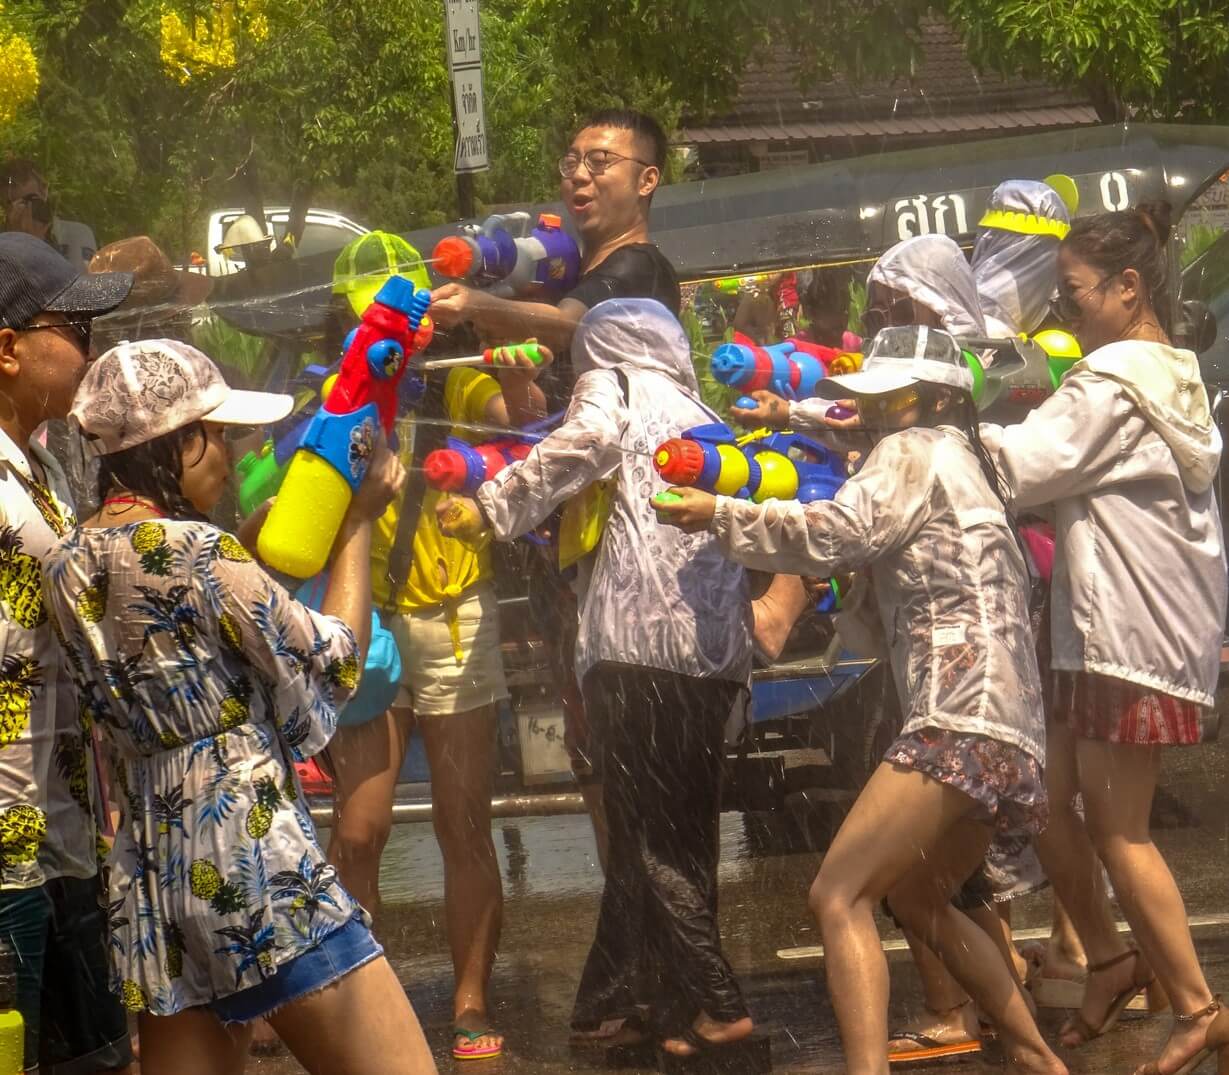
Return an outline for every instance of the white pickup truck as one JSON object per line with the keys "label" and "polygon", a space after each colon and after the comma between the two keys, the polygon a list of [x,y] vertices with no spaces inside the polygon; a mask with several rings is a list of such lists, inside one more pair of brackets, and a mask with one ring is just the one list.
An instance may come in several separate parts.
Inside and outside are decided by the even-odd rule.
{"label": "white pickup truck", "polygon": [[[204,253],[194,252],[190,264],[184,267],[192,271],[213,276],[223,276],[243,271],[245,264],[242,255],[234,250],[222,251],[217,248],[223,243],[228,227],[246,213],[241,207],[214,211],[210,216]],[[341,248],[354,238],[367,233],[369,229],[333,211],[313,208],[308,210],[304,230],[297,247],[300,256],[307,256]],[[286,233],[290,214],[289,206],[274,206],[265,208],[266,232],[280,243]]]}

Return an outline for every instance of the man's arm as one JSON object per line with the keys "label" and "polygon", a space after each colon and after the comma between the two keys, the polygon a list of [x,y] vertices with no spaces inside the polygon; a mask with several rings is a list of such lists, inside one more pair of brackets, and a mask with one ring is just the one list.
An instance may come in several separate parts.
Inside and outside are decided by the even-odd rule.
{"label": "man's arm", "polygon": [[504,341],[517,343],[534,337],[552,349],[563,350],[569,346],[577,324],[587,311],[585,304],[573,299],[565,298],[557,305],[500,298],[483,291],[451,282],[433,291],[429,314],[440,327],[449,328],[465,322],[472,323],[480,334]]}

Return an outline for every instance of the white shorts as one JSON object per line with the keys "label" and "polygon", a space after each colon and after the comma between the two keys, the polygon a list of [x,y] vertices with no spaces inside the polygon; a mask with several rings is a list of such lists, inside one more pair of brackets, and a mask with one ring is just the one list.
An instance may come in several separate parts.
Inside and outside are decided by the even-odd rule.
{"label": "white shorts", "polygon": [[403,667],[396,707],[412,707],[416,716],[444,716],[478,709],[509,697],[501,657],[498,605],[494,587],[484,583],[463,594],[461,599],[431,608],[392,616],[386,624],[396,640]]}

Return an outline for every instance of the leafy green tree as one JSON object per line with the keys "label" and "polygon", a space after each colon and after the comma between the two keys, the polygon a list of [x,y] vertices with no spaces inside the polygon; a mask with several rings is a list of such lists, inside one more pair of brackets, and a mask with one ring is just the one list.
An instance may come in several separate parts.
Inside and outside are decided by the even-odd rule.
{"label": "leafy green tree", "polygon": [[1223,121],[1229,102],[1229,15],[1223,0],[1137,0],[1125,4],[1115,0],[1088,0],[1054,3],[1043,0],[945,0],[944,6],[950,18],[964,32],[969,54],[978,64],[1007,72],[1039,75],[1059,85],[1078,87],[1088,93],[1104,122],[1116,122],[1133,115],[1138,118],[1195,121]]}

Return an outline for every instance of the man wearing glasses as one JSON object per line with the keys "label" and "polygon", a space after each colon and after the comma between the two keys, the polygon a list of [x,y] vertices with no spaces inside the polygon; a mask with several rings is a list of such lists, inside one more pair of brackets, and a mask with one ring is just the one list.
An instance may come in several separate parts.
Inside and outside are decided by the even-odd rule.
{"label": "man wearing glasses", "polygon": [[660,182],[669,145],[661,127],[651,116],[628,110],[609,110],[595,113],[573,139],[567,152],[559,159],[560,195],[581,240],[583,274],[576,287],[558,305],[502,299],[459,284],[448,284],[434,291],[430,315],[444,328],[468,321],[484,336],[504,340],[536,339],[559,351],[565,350],[582,315],[599,302],[614,297],[656,298],[677,316],[680,303],[678,279],[671,264],[649,240],[649,211],[652,197]]}
{"label": "man wearing glasses", "polygon": [[81,274],[41,238],[17,231],[0,233],[0,698],[0,916],[0,939],[15,953],[17,1004],[25,1024],[25,1071],[130,1072],[132,1059],[124,1010],[108,987],[107,924],[98,907],[98,869],[94,815],[94,754],[65,662],[42,601],[42,562],[52,547],[75,524],[62,469],[34,437],[43,422],[66,417],[89,356],[91,319],[117,306],[128,295],[133,279],[128,273]]}

